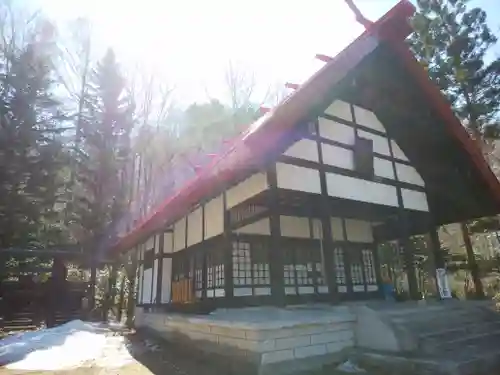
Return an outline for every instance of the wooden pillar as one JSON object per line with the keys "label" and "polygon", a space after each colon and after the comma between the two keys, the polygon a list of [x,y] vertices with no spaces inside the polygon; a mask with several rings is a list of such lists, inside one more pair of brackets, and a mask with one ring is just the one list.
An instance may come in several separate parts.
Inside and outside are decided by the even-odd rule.
{"label": "wooden pillar", "polygon": [[279,208],[276,165],[274,163],[268,170],[267,177],[269,188],[268,202],[270,225],[270,237],[269,260],[271,288],[271,293],[273,304],[277,306],[285,306],[284,275],[284,253],[281,238],[281,230]]}
{"label": "wooden pillar", "polygon": [[201,252],[202,282],[202,294],[201,298],[204,302],[207,298],[207,256],[205,240],[205,226],[206,228],[205,221],[206,218],[205,213],[205,202],[202,206],[202,244],[198,251]]}
{"label": "wooden pillar", "polygon": [[[226,190],[223,193],[223,219],[224,227],[223,238],[224,264],[224,283],[225,299],[224,306],[233,306],[234,298],[233,275],[232,250],[232,239],[231,232],[229,211],[227,207],[227,203]],[[214,274],[214,284],[215,282],[215,272]]]}
{"label": "wooden pillar", "polygon": [[[334,248],[333,237],[331,227],[331,207],[327,187],[326,174],[323,168],[320,168],[321,204],[319,212],[321,221],[322,231],[321,229],[322,245],[321,243],[322,258],[326,281],[331,302],[336,302],[338,299],[338,292],[336,283],[335,266],[333,259],[333,254]],[[323,155],[323,151],[321,143],[318,138],[316,140],[318,155],[318,159],[320,166],[324,166]],[[317,119],[312,126],[315,134],[319,134],[319,125]]]}
{"label": "wooden pillar", "polygon": [[163,266],[164,240],[165,234],[163,231],[160,235],[157,235],[158,240],[160,241],[159,243],[158,250],[159,248],[158,255],[157,279],[156,298],[156,304],[158,305],[162,304],[161,303],[162,290]]}
{"label": "wooden pillar", "polygon": [[445,268],[445,260],[444,255],[442,250],[438,232],[438,228],[431,224],[429,233],[432,250],[432,254],[434,266],[434,269]]}
{"label": "wooden pillar", "polygon": [[466,251],[467,257],[467,261],[471,274],[474,284],[476,297],[480,298],[484,298],[484,291],[481,279],[479,273],[479,268],[476,260],[471,241],[468,227],[466,223],[462,222],[460,225],[461,230],[464,244]]}

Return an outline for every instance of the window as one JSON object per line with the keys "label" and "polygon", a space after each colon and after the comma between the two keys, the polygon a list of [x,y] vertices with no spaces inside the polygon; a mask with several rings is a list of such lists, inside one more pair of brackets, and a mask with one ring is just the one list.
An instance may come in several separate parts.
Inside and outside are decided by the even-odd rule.
{"label": "window", "polygon": [[345,263],[344,256],[344,250],[339,247],[334,249],[333,257],[337,288],[339,292],[345,293],[347,291],[346,287],[347,283]]}
{"label": "window", "polygon": [[250,243],[241,241],[234,241],[233,244],[233,249],[232,253],[233,261],[233,272],[234,286],[252,285],[251,259],[250,254]]}
{"label": "window", "polygon": [[268,257],[269,251],[267,246],[262,242],[257,242],[252,245],[252,250],[251,254],[252,258],[253,280],[253,285],[270,285],[270,276],[269,261]]}
{"label": "window", "polygon": [[223,253],[222,249],[216,248],[208,251],[206,255],[207,269],[207,297],[220,297],[224,296],[225,275],[224,268],[224,260]]}
{"label": "window", "polygon": [[374,165],[373,144],[373,140],[364,138],[356,137],[354,148],[354,167],[356,171],[365,177],[374,178]]}
{"label": "window", "polygon": [[365,291],[362,259],[359,251],[353,249],[350,253],[351,263],[351,277],[352,287],[354,292],[363,292]]}
{"label": "window", "polygon": [[204,253],[197,252],[195,256],[195,291],[197,299],[202,297],[203,283],[203,277],[204,257]]}
{"label": "window", "polygon": [[284,264],[283,272],[285,291],[286,294],[312,294],[317,293],[319,289],[316,287],[325,285],[319,242],[314,240],[304,241],[297,241],[296,239],[292,241],[287,241],[284,253]]}
{"label": "window", "polygon": [[376,285],[377,281],[375,269],[374,258],[373,251],[369,249],[363,249],[362,252],[362,257],[364,268],[366,280],[366,284],[371,285]]}
{"label": "window", "polygon": [[256,239],[251,241],[238,240],[233,242],[232,258],[233,262],[233,280],[235,291],[235,296],[252,295],[270,295],[270,273],[268,257],[268,248],[265,241]]}

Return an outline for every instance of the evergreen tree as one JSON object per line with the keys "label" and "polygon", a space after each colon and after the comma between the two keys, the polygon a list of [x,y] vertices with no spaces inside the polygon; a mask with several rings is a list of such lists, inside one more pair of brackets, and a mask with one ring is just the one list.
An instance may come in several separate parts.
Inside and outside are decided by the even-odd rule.
{"label": "evergreen tree", "polygon": [[479,8],[467,8],[469,0],[417,0],[418,12],[413,20],[415,31],[410,39],[410,44],[418,59],[426,68],[430,77],[438,86],[449,100],[456,114],[473,137],[478,140],[485,139],[497,138],[500,127],[498,112],[500,108],[500,59],[496,58],[488,62],[488,54],[497,42],[497,38],[493,34],[486,22],[487,16],[485,11]]}
{"label": "evergreen tree", "polygon": [[[493,141],[499,137],[500,125],[499,117],[500,101],[500,58],[489,60],[489,53],[497,41],[486,22],[487,16],[485,11],[477,7],[471,8],[468,0],[417,0],[418,11],[413,21],[415,31],[410,38],[410,44],[417,58],[426,69],[431,79],[441,90],[448,99],[457,116],[486,154],[494,145]],[[479,295],[483,295],[477,264],[469,237],[470,228],[467,223],[461,223],[462,232],[472,276],[474,280],[476,291]]]}
{"label": "evergreen tree", "polygon": [[14,41],[0,50],[0,247],[23,246],[36,244],[43,245],[60,241],[61,229],[58,225],[59,214],[58,207],[62,191],[62,177],[60,172],[66,162],[66,158],[61,139],[62,128],[61,123],[62,117],[59,111],[59,103],[54,99],[50,47],[38,33],[30,36],[29,43],[18,45]]}
{"label": "evergreen tree", "polygon": [[87,245],[93,259],[92,270],[92,279],[95,285],[96,267],[96,250],[104,250],[104,246],[113,234],[109,231],[111,223],[117,222],[124,209],[126,196],[126,181],[124,181],[125,170],[130,157],[130,135],[134,125],[133,116],[134,107],[127,92],[125,79],[121,74],[119,65],[112,50],[108,50],[104,57],[97,65],[92,74],[86,90],[86,97],[82,112],[78,158],[78,171],[76,180],[75,193],[78,197],[78,203],[75,208],[76,217],[89,241]]}

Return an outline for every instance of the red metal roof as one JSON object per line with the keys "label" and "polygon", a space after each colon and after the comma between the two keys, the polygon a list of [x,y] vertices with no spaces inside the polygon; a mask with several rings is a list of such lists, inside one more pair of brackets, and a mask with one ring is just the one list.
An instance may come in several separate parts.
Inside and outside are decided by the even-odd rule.
{"label": "red metal roof", "polygon": [[436,86],[432,84],[424,70],[417,62],[404,41],[412,31],[408,21],[415,11],[414,7],[408,0],[403,0],[377,21],[367,25],[366,30],[357,39],[331,60],[278,106],[268,112],[248,128],[232,145],[224,154],[216,158],[181,189],[164,201],[152,215],[145,219],[130,232],[119,240],[113,250],[127,250],[166,223],[186,213],[190,208],[223,184],[234,180],[235,176],[250,166],[259,166],[266,162],[263,159],[273,148],[278,140],[295,125],[306,118],[311,108],[320,103],[333,86],[337,83],[368,54],[376,47],[373,38],[386,41],[404,63],[407,69],[416,79],[420,88],[429,100],[427,104],[437,110],[449,131],[450,135],[456,138],[467,152],[487,183],[500,206],[500,185],[484,159],[481,152],[453,113],[449,105]]}

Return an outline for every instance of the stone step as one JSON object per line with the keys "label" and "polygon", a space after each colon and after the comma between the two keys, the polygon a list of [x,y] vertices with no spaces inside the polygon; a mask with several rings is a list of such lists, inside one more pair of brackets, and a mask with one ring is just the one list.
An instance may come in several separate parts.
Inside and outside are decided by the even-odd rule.
{"label": "stone step", "polygon": [[491,322],[474,322],[447,329],[440,329],[435,331],[420,333],[418,336],[420,342],[425,343],[445,342],[458,340],[469,335],[479,335],[500,330],[500,321],[493,321]]}
{"label": "stone step", "polygon": [[421,349],[423,352],[430,355],[443,355],[448,356],[450,355],[457,359],[461,359],[458,353],[465,353],[467,358],[471,357],[474,352],[477,356],[484,351],[487,351],[495,347],[500,354],[500,329],[492,332],[477,334],[470,334],[458,339],[441,343],[437,342],[433,345],[427,345]]}
{"label": "stone step", "polygon": [[481,314],[481,312],[462,311],[461,313],[454,312],[447,315],[437,316],[423,316],[416,319],[404,319],[392,320],[394,324],[400,325],[412,331],[420,333],[431,332],[452,329],[458,327],[483,321],[484,322],[490,322],[495,320],[494,318],[485,314]]}

